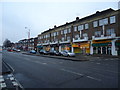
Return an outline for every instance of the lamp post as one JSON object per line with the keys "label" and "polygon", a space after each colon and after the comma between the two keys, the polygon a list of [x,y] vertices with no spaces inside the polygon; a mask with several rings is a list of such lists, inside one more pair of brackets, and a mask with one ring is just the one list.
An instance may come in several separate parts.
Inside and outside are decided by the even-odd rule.
{"label": "lamp post", "polygon": [[27,46],[27,50],[29,50],[28,47],[29,47],[28,43],[29,45],[30,33],[30,29],[27,27],[24,28],[28,30],[28,39]]}

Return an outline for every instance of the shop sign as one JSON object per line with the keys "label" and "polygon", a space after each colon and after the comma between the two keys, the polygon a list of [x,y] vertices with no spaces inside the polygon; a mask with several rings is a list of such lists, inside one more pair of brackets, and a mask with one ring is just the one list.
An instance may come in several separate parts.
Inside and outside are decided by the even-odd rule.
{"label": "shop sign", "polygon": [[94,47],[107,46],[111,46],[113,45],[109,42],[110,43],[93,43],[92,46]]}
{"label": "shop sign", "polygon": [[79,47],[82,48],[89,48],[90,44],[88,43],[81,43]]}
{"label": "shop sign", "polygon": [[112,40],[109,40],[105,41],[93,41],[92,40],[93,44],[100,43],[110,43],[111,41]]}
{"label": "shop sign", "polygon": [[72,47],[78,47],[80,46],[76,44],[72,44]]}

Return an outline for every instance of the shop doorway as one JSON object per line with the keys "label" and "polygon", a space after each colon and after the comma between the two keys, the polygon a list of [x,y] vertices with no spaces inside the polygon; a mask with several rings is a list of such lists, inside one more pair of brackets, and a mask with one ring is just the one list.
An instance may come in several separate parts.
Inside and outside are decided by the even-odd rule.
{"label": "shop doorway", "polygon": [[101,54],[101,47],[98,47],[98,54]]}
{"label": "shop doorway", "polygon": [[111,47],[107,47],[107,54],[110,55],[111,55]]}
{"label": "shop doorway", "polygon": [[102,47],[102,54],[107,54],[106,51],[106,47]]}

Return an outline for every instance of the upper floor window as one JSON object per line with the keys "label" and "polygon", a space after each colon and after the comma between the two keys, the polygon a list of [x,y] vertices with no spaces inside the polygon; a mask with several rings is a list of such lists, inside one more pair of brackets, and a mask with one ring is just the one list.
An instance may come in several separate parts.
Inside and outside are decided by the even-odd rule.
{"label": "upper floor window", "polygon": [[59,35],[59,32],[57,32],[57,35]]}
{"label": "upper floor window", "polygon": [[78,40],[79,36],[80,35],[75,35],[75,40]]}
{"label": "upper floor window", "polygon": [[65,29],[64,32],[64,34],[67,34],[67,29]]}
{"label": "upper floor window", "polygon": [[70,40],[70,37],[67,37],[67,40]]}
{"label": "upper floor window", "polygon": [[99,19],[99,26],[100,26],[104,25],[103,20],[102,18],[100,21]]}
{"label": "upper floor window", "polygon": [[68,33],[71,33],[71,28],[68,28]]}
{"label": "upper floor window", "polygon": [[108,24],[108,18],[103,19],[99,20],[99,26],[106,25]]}
{"label": "upper floor window", "polygon": [[106,19],[103,19],[103,24],[106,25],[108,24],[108,18],[104,18]]}
{"label": "upper floor window", "polygon": [[110,36],[110,35],[115,33],[114,29],[110,29],[106,30],[106,35],[109,36]]}
{"label": "upper floor window", "polygon": [[83,30],[84,29],[84,25],[79,25],[78,27],[78,31]]}
{"label": "upper floor window", "polygon": [[94,21],[93,23],[93,27],[97,27],[98,25],[98,21]]}
{"label": "upper floor window", "polygon": [[75,26],[74,29],[74,31],[77,31],[77,26]]}
{"label": "upper floor window", "polygon": [[110,19],[110,24],[117,22],[116,21],[115,17],[116,18],[115,16],[111,16]]}
{"label": "upper floor window", "polygon": [[89,28],[89,24],[85,24],[85,29],[88,29]]}
{"label": "upper floor window", "polygon": [[63,31],[61,29],[61,34],[63,34]]}
{"label": "upper floor window", "polygon": [[62,37],[62,41],[64,41],[64,37]]}
{"label": "upper floor window", "polygon": [[100,37],[101,35],[101,31],[96,31],[95,34],[96,37]]}
{"label": "upper floor window", "polygon": [[88,35],[89,34],[85,33],[84,32],[83,37],[88,37]]}
{"label": "upper floor window", "polygon": [[54,36],[56,36],[56,32],[54,32]]}

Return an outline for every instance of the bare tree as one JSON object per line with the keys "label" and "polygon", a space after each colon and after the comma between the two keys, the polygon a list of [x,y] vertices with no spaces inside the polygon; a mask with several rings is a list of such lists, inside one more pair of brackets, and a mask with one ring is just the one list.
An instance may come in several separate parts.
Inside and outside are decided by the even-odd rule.
{"label": "bare tree", "polygon": [[3,46],[6,47],[11,47],[12,45],[10,40],[6,39],[3,43]]}

